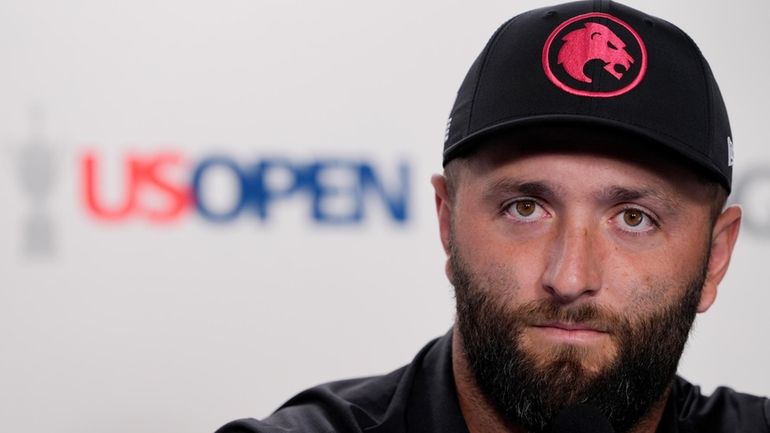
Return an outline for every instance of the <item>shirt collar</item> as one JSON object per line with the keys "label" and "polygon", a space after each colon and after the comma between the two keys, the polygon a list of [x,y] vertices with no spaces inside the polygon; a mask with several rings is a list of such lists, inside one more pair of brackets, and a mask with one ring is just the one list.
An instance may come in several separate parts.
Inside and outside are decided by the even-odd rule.
{"label": "shirt collar", "polygon": [[408,400],[406,416],[406,431],[410,433],[438,432],[447,433],[469,433],[460,409],[455,384],[452,365],[452,330],[437,340],[433,346],[428,350],[417,368],[411,393]]}

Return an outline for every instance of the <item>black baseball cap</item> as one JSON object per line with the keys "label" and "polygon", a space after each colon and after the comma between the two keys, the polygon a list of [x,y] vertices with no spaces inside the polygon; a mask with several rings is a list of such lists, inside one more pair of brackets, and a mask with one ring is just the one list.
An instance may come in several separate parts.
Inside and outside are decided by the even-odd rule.
{"label": "black baseball cap", "polygon": [[640,136],[658,143],[683,157],[730,191],[733,159],[732,136],[724,102],[709,65],[692,39],[674,25],[621,4],[605,0],[572,2],[526,12],[507,21],[496,31],[469,70],[458,92],[447,126],[443,157],[444,165],[456,157],[470,152],[489,135],[525,126],[556,124],[580,125],[589,128],[612,129]]}

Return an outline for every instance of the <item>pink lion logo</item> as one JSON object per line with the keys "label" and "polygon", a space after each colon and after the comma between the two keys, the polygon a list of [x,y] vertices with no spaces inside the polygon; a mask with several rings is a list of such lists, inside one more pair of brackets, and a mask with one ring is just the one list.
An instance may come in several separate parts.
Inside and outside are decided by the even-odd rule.
{"label": "pink lion logo", "polygon": [[[569,33],[563,37],[564,43],[557,56],[558,63],[562,65],[567,73],[576,80],[587,83],[591,83],[592,79],[584,74],[583,69],[586,63],[597,58],[605,63],[604,69],[618,80],[622,78],[623,74],[628,71],[634,60],[625,49],[626,45],[620,38],[607,27],[595,22],[586,22],[584,27]],[[619,72],[616,68],[617,64],[622,66],[625,72]]]}

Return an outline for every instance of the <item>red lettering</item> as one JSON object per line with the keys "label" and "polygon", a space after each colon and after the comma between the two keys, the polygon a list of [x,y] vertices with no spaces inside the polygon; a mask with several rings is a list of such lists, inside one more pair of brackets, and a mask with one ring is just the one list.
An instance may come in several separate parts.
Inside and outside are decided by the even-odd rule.
{"label": "red lettering", "polygon": [[125,159],[124,170],[126,177],[124,184],[124,198],[120,204],[109,206],[104,203],[99,183],[97,157],[92,153],[87,153],[82,160],[83,184],[82,182],[84,202],[91,214],[100,219],[115,221],[125,219],[132,215],[142,216],[153,222],[168,222],[180,217],[192,202],[192,194],[189,187],[174,184],[168,177],[168,170],[181,164],[182,158],[178,154],[169,152],[149,157],[130,155]]}
{"label": "red lettering", "polygon": [[110,208],[103,203],[100,198],[99,183],[96,173],[97,169],[97,160],[93,153],[88,153],[82,158],[83,188],[83,196],[88,210],[95,216],[101,219],[110,220],[118,220],[127,217],[135,206],[133,187],[135,183],[135,171],[131,160],[126,160],[125,170],[128,175],[125,184],[124,200],[122,204],[117,205]]}
{"label": "red lettering", "polygon": [[[190,187],[175,185],[167,179],[163,177],[164,169],[170,166],[179,165],[182,161],[180,155],[172,153],[165,153],[144,161],[142,168],[142,173],[140,186],[142,191],[152,187],[158,192],[162,193],[167,198],[165,207],[152,206],[144,200],[141,204],[144,213],[150,220],[158,222],[164,222],[173,220],[181,216],[190,204],[192,197],[192,192]],[[142,198],[147,197],[143,193]]]}

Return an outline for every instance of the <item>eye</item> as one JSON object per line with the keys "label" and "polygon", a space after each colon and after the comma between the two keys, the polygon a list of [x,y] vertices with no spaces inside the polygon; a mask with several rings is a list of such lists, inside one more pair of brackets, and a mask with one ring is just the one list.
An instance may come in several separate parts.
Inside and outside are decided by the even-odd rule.
{"label": "eye", "polygon": [[628,209],[623,212],[623,218],[625,223],[630,226],[636,227],[642,224],[646,216],[640,211],[636,209]]}
{"label": "eye", "polygon": [[519,199],[507,205],[504,210],[507,215],[515,219],[522,221],[534,221],[548,214],[545,210],[536,200],[525,198],[523,199]]}
{"label": "eye", "polygon": [[536,202],[529,200],[517,201],[514,205],[516,211],[519,215],[527,217],[531,215],[535,212],[536,208]]}
{"label": "eye", "polygon": [[657,222],[647,213],[637,208],[626,208],[614,217],[619,227],[623,230],[635,233],[643,233],[653,230],[658,227]]}

